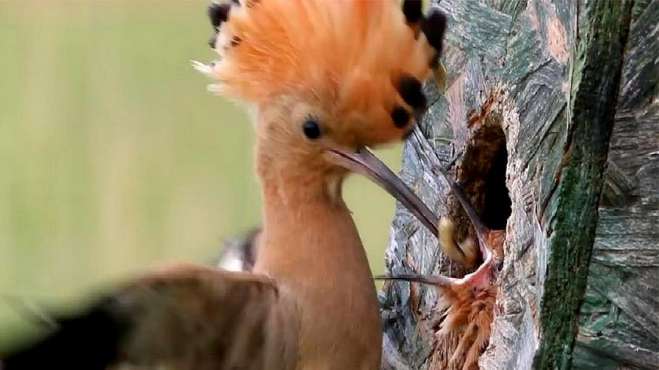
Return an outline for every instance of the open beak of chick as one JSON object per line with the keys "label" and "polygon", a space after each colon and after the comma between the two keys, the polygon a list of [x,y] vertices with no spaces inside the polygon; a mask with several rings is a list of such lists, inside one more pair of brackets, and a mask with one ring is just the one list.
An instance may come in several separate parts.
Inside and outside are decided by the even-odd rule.
{"label": "open beak of chick", "polygon": [[405,183],[371,152],[366,147],[362,147],[353,152],[348,150],[334,149],[328,149],[327,154],[333,162],[353,172],[358,173],[368,178],[380,186],[396,199],[411,212],[436,236],[438,236],[438,218]]}

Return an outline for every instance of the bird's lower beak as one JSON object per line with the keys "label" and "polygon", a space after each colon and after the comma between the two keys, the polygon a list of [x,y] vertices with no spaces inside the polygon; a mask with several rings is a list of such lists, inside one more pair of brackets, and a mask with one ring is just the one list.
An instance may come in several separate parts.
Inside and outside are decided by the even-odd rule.
{"label": "bird's lower beak", "polygon": [[422,224],[428,228],[435,236],[438,236],[438,218],[404,182],[395,174],[381,161],[367,149],[363,147],[354,152],[352,152],[336,149],[330,149],[328,152],[332,160],[339,165],[347,169],[365,176],[373,181],[384,189],[401,203],[420,220]]}

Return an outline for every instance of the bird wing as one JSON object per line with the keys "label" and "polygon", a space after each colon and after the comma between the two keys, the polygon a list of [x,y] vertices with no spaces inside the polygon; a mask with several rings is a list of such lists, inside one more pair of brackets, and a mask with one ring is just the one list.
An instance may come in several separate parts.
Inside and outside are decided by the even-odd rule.
{"label": "bird wing", "polygon": [[57,328],[43,338],[8,355],[0,366],[4,370],[21,370],[45,368],[77,368],[89,370],[106,369],[111,366],[124,364],[160,368],[207,370],[234,369],[282,369],[293,363],[296,355],[298,322],[295,305],[279,288],[276,282],[262,275],[240,272],[232,272],[196,266],[179,266],[154,273],[129,284],[92,305],[85,312],[59,319]]}

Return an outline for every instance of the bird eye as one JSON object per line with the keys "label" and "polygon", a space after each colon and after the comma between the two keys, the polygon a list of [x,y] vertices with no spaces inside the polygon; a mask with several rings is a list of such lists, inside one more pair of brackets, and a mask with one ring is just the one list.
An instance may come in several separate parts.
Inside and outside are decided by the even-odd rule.
{"label": "bird eye", "polygon": [[309,118],[310,119],[306,119],[302,127],[305,136],[308,138],[313,140],[319,138],[321,135],[321,131],[320,127],[318,123],[315,119]]}

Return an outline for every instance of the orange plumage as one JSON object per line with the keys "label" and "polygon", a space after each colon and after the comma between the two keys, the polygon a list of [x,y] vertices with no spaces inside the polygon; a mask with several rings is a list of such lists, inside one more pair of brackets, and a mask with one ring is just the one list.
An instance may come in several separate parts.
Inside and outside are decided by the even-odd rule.
{"label": "orange plumage", "polygon": [[[494,313],[497,294],[495,266],[503,260],[503,244],[506,233],[502,230],[487,230],[483,240],[483,248],[487,249],[485,262],[475,272],[461,279],[455,280],[450,284],[437,285],[441,293],[441,298],[438,310],[441,323],[436,334],[435,352],[431,360],[431,369],[466,370],[478,369],[478,359],[487,346],[491,333],[491,325],[494,318]],[[449,251],[460,247],[454,242],[449,244],[441,244],[442,248],[449,256],[460,254]],[[452,220],[442,219],[445,226],[444,231],[453,230]],[[473,250],[466,255],[475,255],[475,245],[470,244]],[[446,239],[452,238],[452,234],[447,233]],[[453,259],[457,262],[463,261]]]}
{"label": "orange plumage", "polygon": [[248,6],[232,7],[229,19],[221,25],[214,45],[220,57],[215,63],[208,65],[197,64],[197,68],[218,82],[209,87],[212,91],[256,105],[267,104],[283,96],[312,101],[334,119],[333,130],[355,142],[371,145],[399,137],[401,132],[391,123],[391,113],[398,105],[412,111],[419,107],[411,107],[399,94],[399,80],[407,75],[421,82],[431,75],[430,63],[438,53],[429,44],[424,34],[416,31],[407,25],[399,1],[262,0],[251,2]]}

